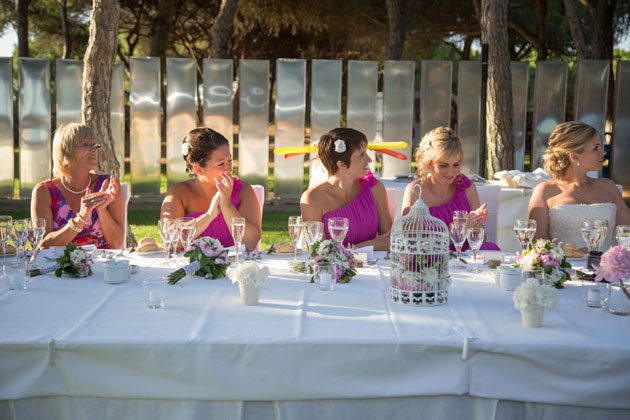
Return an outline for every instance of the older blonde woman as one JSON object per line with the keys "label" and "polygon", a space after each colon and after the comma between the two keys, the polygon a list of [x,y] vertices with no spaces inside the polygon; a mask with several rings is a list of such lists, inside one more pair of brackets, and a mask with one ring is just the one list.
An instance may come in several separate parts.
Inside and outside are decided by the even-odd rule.
{"label": "older blonde woman", "polygon": [[32,217],[44,218],[46,222],[46,233],[40,245],[45,248],[52,246],[64,246],[71,242],[81,245],[95,244],[98,248],[115,248],[122,247],[124,239],[124,203],[119,184],[115,178],[108,175],[99,175],[90,173],[97,168],[99,144],[94,133],[89,127],[79,124],[61,125],[56,131],[53,141],[53,178],[37,184],[32,193],[31,210]]}
{"label": "older blonde woman", "polygon": [[[460,140],[452,129],[447,127],[439,127],[426,134],[417,149],[415,158],[418,165],[418,173],[420,179],[409,184],[405,190],[403,200],[403,214],[407,214],[410,207],[418,200],[418,189],[413,188],[419,184],[422,188],[422,199],[428,207],[431,215],[440,219],[448,225],[453,221],[453,211],[458,210],[464,210],[468,212],[467,226],[472,227],[483,227],[487,217],[486,203],[481,205],[476,187],[461,171],[463,159],[463,152]],[[481,246],[481,250],[498,250],[498,246],[490,242],[486,242]]]}
{"label": "older blonde woman", "polygon": [[552,131],[548,141],[549,147],[543,157],[544,169],[552,176],[552,180],[540,184],[534,189],[529,205],[529,218],[537,221],[536,238],[556,239],[564,243],[571,243],[584,246],[580,228],[583,221],[606,220],[608,224],[608,232],[601,249],[606,250],[610,245],[616,224],[630,224],[630,212],[615,184],[612,180],[604,178],[593,179],[587,176],[587,172],[601,170],[605,153],[601,139],[594,128],[584,123],[573,121],[560,124]]}

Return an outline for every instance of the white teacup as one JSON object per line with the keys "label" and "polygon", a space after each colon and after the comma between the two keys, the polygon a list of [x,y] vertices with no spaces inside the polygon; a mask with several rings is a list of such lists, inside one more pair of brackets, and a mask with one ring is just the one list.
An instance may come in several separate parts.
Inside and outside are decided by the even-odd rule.
{"label": "white teacup", "polygon": [[131,268],[128,260],[109,260],[104,263],[104,278],[105,282],[112,284],[116,284],[121,283],[125,281],[129,278],[131,272]]}
{"label": "white teacup", "polygon": [[512,291],[522,282],[521,271],[520,267],[513,267],[509,265],[502,265],[497,268],[495,275],[495,283],[500,287],[508,291]]}

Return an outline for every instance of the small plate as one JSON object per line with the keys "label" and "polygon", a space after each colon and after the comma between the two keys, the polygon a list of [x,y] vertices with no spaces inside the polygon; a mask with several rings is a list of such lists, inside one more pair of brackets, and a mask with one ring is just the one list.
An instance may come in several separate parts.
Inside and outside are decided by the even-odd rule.
{"label": "small plate", "polygon": [[140,256],[152,256],[165,253],[165,249],[161,249],[157,251],[144,252],[136,251],[135,253]]}
{"label": "small plate", "polygon": [[16,252],[11,252],[13,253],[0,254],[0,258],[7,258],[16,256]]}
{"label": "small plate", "polygon": [[140,271],[140,266],[133,264],[130,265],[131,269],[131,274],[135,274]]}

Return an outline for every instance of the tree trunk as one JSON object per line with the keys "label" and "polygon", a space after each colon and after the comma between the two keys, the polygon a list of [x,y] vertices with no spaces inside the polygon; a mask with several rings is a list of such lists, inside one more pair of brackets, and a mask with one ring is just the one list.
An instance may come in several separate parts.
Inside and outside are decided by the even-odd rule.
{"label": "tree trunk", "polygon": [[565,11],[568,21],[571,33],[572,39],[576,48],[578,59],[587,59],[587,52],[583,36],[574,3],[574,0],[564,0]]}
{"label": "tree trunk", "polygon": [[389,37],[386,56],[386,60],[400,60],[403,54],[405,39],[405,31],[402,10],[401,0],[385,0],[388,18],[389,28]]}
{"label": "tree trunk", "polygon": [[228,49],[230,29],[238,6],[238,0],[222,0],[220,8],[212,28],[212,34],[210,58],[228,58]]}
{"label": "tree trunk", "polygon": [[15,3],[16,18],[17,22],[18,48],[18,57],[29,57],[28,32],[28,8],[31,0],[16,0]]}
{"label": "tree trunk", "polygon": [[[102,146],[99,155],[98,172],[107,174],[118,175],[120,166],[114,151],[114,141],[111,131],[110,102],[112,73],[117,49],[118,28],[120,15],[120,5],[118,0],[93,0],[91,13],[88,45],[84,58],[82,117],[82,123],[92,128]],[[127,243],[135,244],[135,239],[130,229],[126,229],[128,233]]]}
{"label": "tree trunk", "polygon": [[514,168],[513,119],[513,111],[507,23],[507,0],[482,0],[480,13],[482,42],[489,44],[487,97],[486,107],[487,167],[487,177],[491,179],[496,171]]}
{"label": "tree trunk", "polygon": [[538,58],[538,60],[546,60],[548,53],[546,43],[546,21],[547,7],[546,0],[536,0],[537,11],[538,17],[538,37],[540,44]]}
{"label": "tree trunk", "polygon": [[174,12],[174,0],[158,0],[158,14],[153,20],[149,42],[149,56],[163,58],[166,54],[166,50],[169,31],[164,28],[169,28]]}
{"label": "tree trunk", "polygon": [[67,16],[67,0],[59,0],[58,3],[60,14],[61,25],[62,31],[64,38],[64,46],[62,54],[62,59],[69,59],[71,56],[71,40],[69,32]]}
{"label": "tree trunk", "polygon": [[603,60],[612,59],[614,42],[613,29],[613,18],[616,5],[616,0],[585,0],[591,19],[591,26],[593,30],[591,51],[593,59],[598,59]]}

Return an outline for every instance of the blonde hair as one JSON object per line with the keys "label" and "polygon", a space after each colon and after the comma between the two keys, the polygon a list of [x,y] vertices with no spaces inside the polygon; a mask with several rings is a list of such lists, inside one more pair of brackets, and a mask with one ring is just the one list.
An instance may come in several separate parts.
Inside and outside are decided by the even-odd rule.
{"label": "blonde hair", "polygon": [[56,130],[53,141],[53,173],[54,177],[67,177],[69,174],[69,170],[75,146],[87,140],[94,140],[96,137],[92,129],[84,125],[76,123],[62,124]]}
{"label": "blonde hair", "polygon": [[555,179],[559,179],[563,177],[569,167],[571,162],[569,157],[570,153],[580,153],[584,151],[589,141],[598,135],[597,131],[591,126],[581,122],[573,121],[558,124],[551,134],[548,140],[548,148],[543,156],[543,169]]}
{"label": "blonde hair", "polygon": [[425,134],[415,152],[415,157],[418,167],[418,175],[423,178],[430,173],[431,164],[434,162],[448,159],[462,152],[462,145],[454,130],[448,127],[438,127]]}

